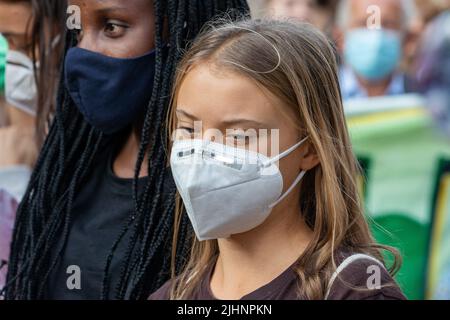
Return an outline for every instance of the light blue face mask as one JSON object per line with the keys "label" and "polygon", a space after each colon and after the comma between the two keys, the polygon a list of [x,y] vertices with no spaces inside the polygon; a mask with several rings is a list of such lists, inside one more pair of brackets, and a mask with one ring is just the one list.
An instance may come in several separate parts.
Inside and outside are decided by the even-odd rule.
{"label": "light blue face mask", "polygon": [[399,32],[384,29],[372,30],[362,28],[353,30],[347,32],[345,43],[345,48],[344,52],[346,63],[361,77],[367,80],[372,81],[382,80],[394,72],[400,61],[402,53],[402,38]]}

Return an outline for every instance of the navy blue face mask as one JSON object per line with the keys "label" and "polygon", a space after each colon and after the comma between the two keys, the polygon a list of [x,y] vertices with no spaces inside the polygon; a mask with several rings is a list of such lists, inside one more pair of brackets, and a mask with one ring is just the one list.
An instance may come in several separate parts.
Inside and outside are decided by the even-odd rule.
{"label": "navy blue face mask", "polygon": [[155,67],[156,50],[140,57],[128,59],[113,58],[81,48],[75,47],[68,50],[65,62],[65,84],[73,101],[88,123],[106,134],[110,134],[120,131],[132,123],[138,116],[142,115],[151,98],[153,87]]}

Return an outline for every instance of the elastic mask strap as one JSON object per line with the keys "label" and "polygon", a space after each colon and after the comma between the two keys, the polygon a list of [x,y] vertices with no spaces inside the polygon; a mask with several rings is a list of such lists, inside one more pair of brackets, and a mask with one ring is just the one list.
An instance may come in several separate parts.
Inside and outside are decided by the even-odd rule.
{"label": "elastic mask strap", "polygon": [[309,138],[308,136],[290,148],[276,156],[275,156],[268,161],[265,165],[273,164],[273,163],[277,162],[288,155],[293,152],[303,144]]}
{"label": "elastic mask strap", "polygon": [[269,206],[269,208],[273,208],[286,198],[292,191],[300,182],[303,178],[305,175],[307,171],[302,171],[289,188],[276,202]]}

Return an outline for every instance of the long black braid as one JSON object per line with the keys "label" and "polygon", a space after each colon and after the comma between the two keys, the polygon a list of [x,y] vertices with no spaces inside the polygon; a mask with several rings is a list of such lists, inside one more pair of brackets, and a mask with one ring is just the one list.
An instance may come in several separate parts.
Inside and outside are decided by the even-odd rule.
{"label": "long black braid", "polygon": [[[170,264],[174,223],[175,189],[163,197],[163,186],[166,167],[165,121],[176,65],[181,57],[183,50],[195,37],[205,23],[215,16],[224,12],[240,16],[249,12],[246,0],[153,0],[156,14],[156,64],[155,83],[142,128],[141,141],[133,187],[135,210],[130,215],[105,261],[104,278],[101,298],[108,298],[110,290],[114,290],[116,299],[145,299],[168,279],[170,272]],[[42,149],[25,196],[18,209],[10,256],[5,297],[9,299],[44,299],[48,278],[58,262],[65,247],[71,224],[72,215],[71,211],[75,195],[89,175],[98,155],[118,137],[107,137],[87,124],[71,100],[61,77],[58,93],[56,114]],[[117,288],[110,288],[110,265],[117,247],[129,230],[131,233]],[[185,217],[180,223],[178,239],[177,257],[187,257],[189,252],[191,232],[189,223]],[[148,180],[143,192],[138,193],[137,180],[146,154],[148,154]],[[75,35],[67,32],[65,52],[76,44]],[[163,40],[164,25],[168,22],[170,37],[168,45]],[[183,259],[177,259],[177,270],[182,267]]]}

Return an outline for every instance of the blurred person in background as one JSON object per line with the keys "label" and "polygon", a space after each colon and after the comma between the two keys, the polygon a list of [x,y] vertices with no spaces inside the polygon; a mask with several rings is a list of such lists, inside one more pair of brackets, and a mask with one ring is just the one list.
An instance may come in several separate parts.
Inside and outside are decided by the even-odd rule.
{"label": "blurred person in background", "polygon": [[[343,36],[343,56],[344,64],[341,69],[340,76],[343,99],[359,98],[390,95],[399,95],[414,91],[415,87],[414,82],[402,72],[400,67],[403,59],[404,47],[408,40],[408,30],[415,11],[412,1],[408,0],[341,0],[338,7],[338,24]],[[379,25],[373,24],[379,14]]]}
{"label": "blurred person in background", "polygon": [[417,78],[420,90],[425,96],[427,101],[427,105],[439,125],[450,138],[450,10],[446,10],[429,23],[423,35],[419,50],[416,68],[417,70]]}
{"label": "blurred person in background", "polygon": [[268,0],[266,6],[267,10],[267,14],[274,17],[286,17],[298,19],[298,20],[311,22],[312,16],[315,9],[316,4],[316,0]]}
{"label": "blurred person in background", "polygon": [[300,21],[309,22],[331,37],[333,32],[335,13],[338,1],[339,0],[256,0],[248,2],[254,2],[253,16],[257,18],[264,16],[274,18],[292,18]]}
{"label": "blurred person in background", "polygon": [[419,54],[422,36],[427,26],[439,15],[446,10],[450,9],[450,0],[414,0],[414,3],[417,10],[416,14],[410,26],[409,33],[409,40],[404,49],[405,52],[404,67],[409,76],[414,77],[416,70],[416,63]]}
{"label": "blurred person in background", "polygon": [[41,144],[44,138],[47,125],[54,108],[59,69],[64,44],[61,40],[61,31],[64,27],[67,4],[66,0],[0,0],[0,32],[7,41],[8,45],[5,81],[5,96],[8,103],[7,108],[8,123],[10,126],[33,123],[37,134],[37,141]]}
{"label": "blurred person in background", "polygon": [[[5,282],[5,272],[8,256],[7,246],[11,237],[12,227],[14,219],[14,214],[17,208],[18,203],[12,196],[5,191],[0,189],[0,290]],[[5,39],[0,35],[0,127],[4,126],[6,122],[5,102],[4,95],[4,82],[7,44]]]}
{"label": "blurred person in background", "polygon": [[38,150],[45,135],[46,127],[54,108],[59,65],[63,44],[60,40],[60,33],[65,20],[66,4],[63,0],[0,0],[0,87],[0,155],[0,290],[4,284],[11,237],[17,207],[25,192],[37,155]]}
{"label": "blurred person in background", "polygon": [[426,25],[431,22],[444,11],[450,9],[450,0],[415,0],[415,4],[419,13],[419,17],[420,17],[424,25]]}
{"label": "blurred person in background", "polygon": [[3,126],[0,130],[0,188],[7,189],[19,199],[26,186],[30,172],[36,157],[37,149],[34,139],[36,102],[36,91],[32,60],[31,39],[32,8],[30,3],[25,1],[0,0],[0,32],[7,41],[5,72],[5,88],[3,110],[4,119]]}
{"label": "blurred person in background", "polygon": [[316,9],[314,17],[314,25],[321,30],[332,39],[336,38],[335,37],[335,33],[336,13],[339,0],[316,0]]}

